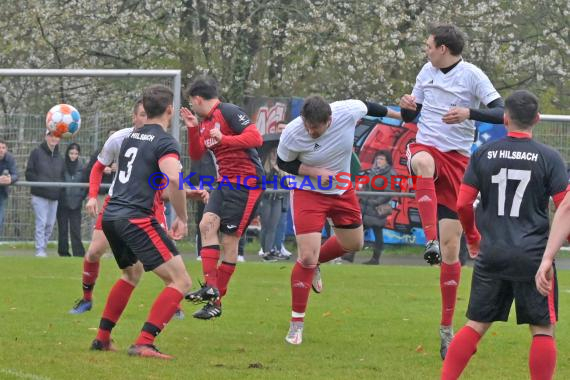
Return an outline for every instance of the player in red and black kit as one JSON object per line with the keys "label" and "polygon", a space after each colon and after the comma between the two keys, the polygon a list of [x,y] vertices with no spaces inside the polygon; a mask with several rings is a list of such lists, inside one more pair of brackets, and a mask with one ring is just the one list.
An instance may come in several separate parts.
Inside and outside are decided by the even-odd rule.
{"label": "player in red and black kit", "polygon": [[[546,296],[537,290],[534,278],[541,262],[548,238],[549,224],[549,197],[558,206],[566,195],[568,179],[565,165],[559,153],[553,149],[532,139],[532,128],[539,122],[538,99],[528,91],[515,91],[505,102],[504,122],[508,130],[508,136],[498,141],[487,144],[479,148],[472,157],[461,185],[457,206],[461,223],[465,231],[470,254],[476,257],[467,316],[469,321],[453,338],[443,365],[442,379],[457,379],[476,350],[479,341],[494,321],[506,321],[514,298],[518,324],[529,324],[532,337],[529,360],[531,379],[552,379],[556,361],[556,347],[553,335],[557,316],[557,298],[556,277],[554,273],[554,285]],[[473,204],[479,191],[482,196],[474,217]]]}
{"label": "player in red and black kit", "polygon": [[[202,248],[200,252],[205,282],[201,289],[186,296],[188,300],[195,302],[209,302],[192,316],[199,319],[208,319],[221,316],[221,305],[220,298],[226,294],[229,281],[236,267],[239,240],[254,215],[262,195],[261,178],[264,173],[261,161],[255,148],[261,146],[263,141],[261,135],[246,113],[235,105],[219,101],[218,86],[214,79],[206,77],[195,80],[186,92],[186,97],[194,111],[201,118],[200,123],[189,109],[183,107],[180,112],[188,131],[189,155],[194,160],[199,160],[208,148],[213,153],[218,169],[218,183],[216,189],[211,194],[199,226],[202,240]],[[217,233],[221,231],[221,244],[224,249],[224,255],[219,267],[220,251],[220,240]]]}
{"label": "player in red and black kit", "polygon": [[[173,112],[173,92],[165,86],[157,85],[144,89],[143,104],[148,119],[144,126],[125,138],[121,147],[113,193],[104,213],[102,226],[118,265],[123,273],[111,290],[101,319],[96,339],[92,342],[92,350],[113,350],[111,343],[111,331],[119,319],[144,271],[152,271],[160,277],[166,285],[155,301],[138,338],[128,351],[129,355],[167,359],[173,358],[159,352],[153,344],[156,337],[171,319],[184,295],[191,287],[191,281],[181,257],[170,238],[179,239],[187,235],[186,195],[184,189],[179,189],[180,159],[179,144],[167,131]],[[151,184],[157,172],[163,173],[170,181],[167,188],[170,201],[177,215],[168,234],[156,219],[153,209],[156,193],[156,183]]]}

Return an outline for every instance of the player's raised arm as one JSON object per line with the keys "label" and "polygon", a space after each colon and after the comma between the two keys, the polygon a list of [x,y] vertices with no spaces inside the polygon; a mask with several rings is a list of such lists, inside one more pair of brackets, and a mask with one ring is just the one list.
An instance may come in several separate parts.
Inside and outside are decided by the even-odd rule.
{"label": "player's raised arm", "polygon": [[369,101],[363,101],[367,108],[367,116],[382,117],[388,117],[396,119],[403,119],[400,113],[378,103],[373,102]]}
{"label": "player's raised arm", "polygon": [[195,115],[186,107],[182,107],[180,111],[181,116],[187,129],[188,135],[188,152],[190,157],[194,160],[198,160],[202,157],[206,150],[204,140],[200,133],[198,125],[199,125],[198,121]]}

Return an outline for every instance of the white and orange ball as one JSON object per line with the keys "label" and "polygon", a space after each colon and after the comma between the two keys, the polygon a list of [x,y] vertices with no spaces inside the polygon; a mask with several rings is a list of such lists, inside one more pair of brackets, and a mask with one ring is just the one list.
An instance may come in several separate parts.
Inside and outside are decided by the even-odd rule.
{"label": "white and orange ball", "polygon": [[81,124],[81,118],[79,113],[75,107],[67,104],[58,104],[49,110],[46,116],[46,127],[54,136],[66,138],[71,137],[79,131]]}

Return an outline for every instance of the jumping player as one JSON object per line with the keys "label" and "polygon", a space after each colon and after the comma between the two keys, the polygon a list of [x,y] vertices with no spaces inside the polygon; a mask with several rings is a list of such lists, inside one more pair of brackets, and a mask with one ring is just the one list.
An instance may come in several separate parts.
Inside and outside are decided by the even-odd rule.
{"label": "jumping player", "polygon": [[[295,182],[302,185],[307,179],[312,183],[307,187],[293,189],[290,194],[293,220],[298,250],[298,259],[293,268],[291,276],[292,314],[289,331],[285,339],[288,343],[297,345],[302,343],[305,313],[311,286],[319,293],[322,286],[320,272],[316,272],[318,264],[330,261],[346,253],[361,250],[363,243],[363,231],[360,206],[354,188],[344,183],[338,183],[329,179],[340,173],[349,173],[356,124],[364,115],[377,116],[392,115],[387,108],[375,103],[356,100],[346,100],[329,104],[321,96],[312,96],[305,99],[300,116],[289,123],[281,136],[277,152],[277,163],[280,169],[297,176]],[[334,226],[335,236],[329,237],[321,247],[321,232],[327,218],[331,218]]]}
{"label": "jumping player", "polygon": [[[196,79],[187,90],[186,96],[192,108],[200,118],[200,122],[188,108],[181,108],[181,115],[188,130],[189,154],[193,160],[199,160],[208,148],[212,152],[218,168],[219,182],[217,189],[212,192],[199,225],[202,242],[200,253],[205,283],[200,289],[185,296],[189,300],[195,302],[207,302],[205,306],[192,315],[199,319],[209,319],[221,316],[222,311],[221,298],[226,294],[229,281],[235,270],[238,253],[238,245],[240,238],[250,222],[260,201],[263,190],[259,188],[263,174],[263,168],[256,149],[262,145],[263,140],[257,128],[250,120],[246,113],[234,104],[220,102],[217,82],[210,77]],[[224,254],[220,265],[220,245],[219,232],[221,232],[221,242]]]}
{"label": "jumping player", "polygon": [[[400,102],[402,117],[407,122],[413,121],[420,112],[416,142],[408,146],[408,165],[412,174],[418,176],[416,194],[421,221],[427,241],[424,258],[431,265],[440,264],[440,284],[442,299],[442,313],[440,325],[441,351],[442,360],[453,335],[452,323],[461,271],[459,259],[460,240],[462,231],[456,212],[457,193],[468,161],[475,132],[475,120],[502,124],[504,102],[486,75],[477,67],[464,61],[461,56],[464,45],[464,38],[460,30],[450,25],[441,25],[432,28],[426,43],[426,52],[429,62],[425,64],[418,75],[411,95],[404,95]],[[484,103],[489,108],[479,109],[480,103]],[[439,223],[439,241],[438,236],[438,219]]]}

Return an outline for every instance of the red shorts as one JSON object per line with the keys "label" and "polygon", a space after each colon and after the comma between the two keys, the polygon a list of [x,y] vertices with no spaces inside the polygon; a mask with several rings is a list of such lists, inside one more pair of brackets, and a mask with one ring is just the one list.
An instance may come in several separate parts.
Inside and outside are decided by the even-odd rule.
{"label": "red shorts", "polygon": [[456,151],[442,152],[434,147],[417,143],[413,143],[408,146],[408,167],[412,176],[414,174],[411,168],[411,159],[416,153],[424,151],[428,153],[433,157],[435,164],[434,184],[437,197],[437,203],[444,206],[453,211],[457,212],[456,204],[460,186],[468,164],[469,158]]}
{"label": "red shorts", "polygon": [[102,221],[104,212],[110,200],[110,196],[106,194],[103,205],[97,217],[94,229],[102,231]]}
{"label": "red shorts", "polygon": [[323,194],[315,191],[295,189],[291,191],[291,206],[294,229],[296,235],[311,233],[316,232],[320,233],[325,225],[326,218],[331,218],[334,226],[338,228],[356,228],[362,225],[362,215],[358,199],[353,187],[341,195],[333,195]]}

